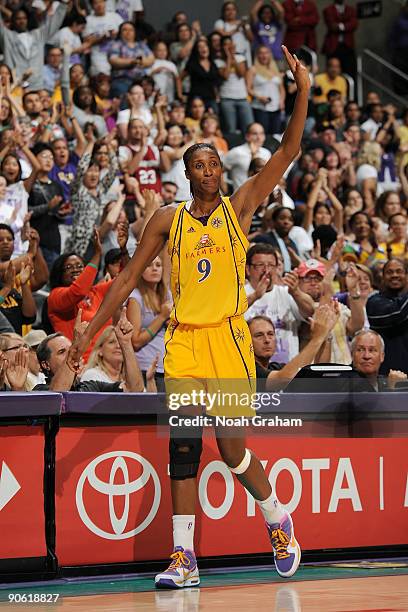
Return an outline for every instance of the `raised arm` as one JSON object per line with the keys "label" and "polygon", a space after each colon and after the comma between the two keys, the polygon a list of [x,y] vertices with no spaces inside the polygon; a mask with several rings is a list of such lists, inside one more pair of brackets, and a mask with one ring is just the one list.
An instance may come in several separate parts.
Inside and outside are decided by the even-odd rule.
{"label": "raised arm", "polygon": [[273,190],[290,164],[298,155],[307,114],[308,99],[310,83],[308,70],[300,63],[297,57],[290,54],[287,48],[283,46],[283,50],[297,86],[297,94],[293,113],[278,150],[259,173],[247,181],[234,193],[231,200],[243,231],[248,234],[253,215],[258,207]]}
{"label": "raised arm", "polygon": [[133,326],[126,316],[126,306],[122,310],[120,318],[114,329],[118,342],[122,351],[124,362],[125,377],[126,391],[131,392],[144,392],[144,384],[143,379],[132,344],[132,340]]}
{"label": "raised arm", "polygon": [[74,356],[78,365],[80,358],[93,337],[102,326],[125,301],[128,297],[145,269],[161,251],[168,237],[175,212],[175,206],[168,206],[158,210],[152,218],[146,228],[141,241],[132,258],[116,279],[115,284],[109,290],[98,311],[83,336],[75,342]]}
{"label": "raised arm", "polygon": [[91,161],[93,148],[96,140],[92,139],[88,141],[83,154],[78,163],[76,174],[74,179],[71,184],[71,196],[77,192],[80,188],[84,177],[87,171]]}
{"label": "raised arm", "polygon": [[44,258],[40,246],[39,248],[40,237],[38,233],[34,228],[30,228],[28,236],[29,242],[29,249],[28,253],[31,255],[33,263],[33,272],[31,278],[31,290],[34,292],[42,288],[47,282],[49,278],[49,272],[47,264]]}
{"label": "raised arm", "polygon": [[118,160],[116,155],[113,150],[109,137],[106,137],[105,141],[108,145],[109,157],[109,166],[108,171],[104,177],[100,182],[100,186],[105,193],[107,193],[111,187],[116,177],[116,175],[119,169]]}
{"label": "raised arm", "polygon": [[44,23],[40,27],[44,44],[48,42],[60,28],[64,20],[67,10],[67,2],[60,1],[54,14],[52,15],[47,15]]}
{"label": "raised arm", "polygon": [[341,203],[335,194],[327,184],[324,188],[329,199],[332,205],[333,211],[333,224],[337,232],[340,234],[343,232],[343,220],[344,216],[343,207]]}
{"label": "raised arm", "polygon": [[253,5],[250,11],[250,16],[252,23],[256,23],[258,19],[258,12],[260,8],[264,5],[264,1],[262,0],[256,0],[256,1]]}
{"label": "raised arm", "polygon": [[302,226],[306,231],[308,231],[313,222],[313,211],[318,199],[320,189],[322,188],[323,181],[323,177],[318,175],[314,185],[311,190],[307,199],[306,208],[303,219]]}
{"label": "raised arm", "polygon": [[339,316],[339,312],[334,303],[318,307],[311,322],[311,336],[309,341],[300,353],[291,360],[281,370],[271,372],[266,381],[266,390],[273,390],[280,389],[288,384],[296,375],[301,368],[314,362],[315,359],[321,347],[337,322]]}
{"label": "raised arm", "polygon": [[345,278],[346,282],[346,287],[349,294],[349,298],[348,302],[351,313],[351,316],[346,325],[346,329],[348,336],[352,337],[353,335],[364,327],[365,319],[365,310],[364,303],[361,297],[359,283],[358,271],[354,264],[349,264]]}
{"label": "raised arm", "polygon": [[[29,194],[34,184],[40,169],[40,165],[36,158],[31,151],[27,144],[23,144],[22,137],[21,139],[21,145],[22,143],[21,150],[25,155],[32,168],[32,170],[29,176],[23,182],[25,189]],[[20,139],[20,134],[17,138]]]}

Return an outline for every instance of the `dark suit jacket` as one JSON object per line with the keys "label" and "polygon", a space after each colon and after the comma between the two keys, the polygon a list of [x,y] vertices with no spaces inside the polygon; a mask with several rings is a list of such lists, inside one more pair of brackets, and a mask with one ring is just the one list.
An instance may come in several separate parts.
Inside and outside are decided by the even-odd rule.
{"label": "dark suit jacket", "polygon": [[[284,17],[287,27],[284,43],[290,51],[296,50],[305,45],[316,51],[316,37],[315,28],[319,21],[319,14],[315,3],[311,0],[304,0],[303,4],[298,4],[293,0],[287,0],[283,3],[284,11]],[[300,18],[298,21],[296,18]]]}
{"label": "dark suit jacket", "polygon": [[[324,9],[323,14],[328,30],[326,34],[322,49],[322,53],[329,55],[333,54],[339,45],[339,38],[342,34],[344,45],[352,49],[354,48],[354,31],[358,28],[357,12],[355,7],[346,5],[345,8],[344,14],[339,14],[334,4],[332,4]],[[344,23],[344,31],[339,30],[339,23]]]}

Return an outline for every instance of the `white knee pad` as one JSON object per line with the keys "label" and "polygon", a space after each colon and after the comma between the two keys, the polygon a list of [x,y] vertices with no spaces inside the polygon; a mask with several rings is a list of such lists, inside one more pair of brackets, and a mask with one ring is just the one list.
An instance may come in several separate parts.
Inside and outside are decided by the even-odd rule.
{"label": "white knee pad", "polygon": [[249,467],[251,460],[251,454],[250,450],[246,448],[244,457],[241,462],[237,467],[233,468],[229,467],[230,471],[235,474],[240,475],[244,473]]}

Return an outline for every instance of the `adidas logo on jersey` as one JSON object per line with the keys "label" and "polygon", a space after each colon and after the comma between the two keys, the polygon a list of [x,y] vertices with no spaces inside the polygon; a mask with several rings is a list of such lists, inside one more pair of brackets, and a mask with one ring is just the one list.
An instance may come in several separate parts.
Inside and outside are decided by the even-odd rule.
{"label": "adidas logo on jersey", "polygon": [[190,227],[187,231],[187,233],[191,233],[195,232],[195,229],[192,227]]}

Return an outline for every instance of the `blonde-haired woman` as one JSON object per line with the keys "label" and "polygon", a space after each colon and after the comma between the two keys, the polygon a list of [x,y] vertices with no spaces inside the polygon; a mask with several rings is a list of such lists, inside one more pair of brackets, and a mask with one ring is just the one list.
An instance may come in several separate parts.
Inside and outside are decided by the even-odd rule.
{"label": "blonde-haired woman", "polygon": [[248,92],[252,97],[252,107],[254,114],[255,121],[263,125],[265,133],[271,134],[281,133],[281,112],[285,106],[285,91],[281,74],[269,48],[262,44],[256,51],[254,64],[247,73],[247,86]]}
{"label": "blonde-haired woman", "polygon": [[[81,381],[99,381],[108,383],[121,382],[125,382],[125,362],[122,350],[118,340],[113,326],[108,326],[98,338],[88,361],[86,368],[81,376]],[[146,377],[146,390],[150,392],[157,392],[154,376],[157,362],[157,357],[147,370]]]}
{"label": "blonde-haired woman", "polygon": [[378,187],[378,172],[381,166],[381,156],[382,152],[380,144],[370,141],[363,144],[357,159],[357,170],[356,174],[357,188],[362,194],[365,206],[364,210],[370,214],[374,214]]}
{"label": "blonde-haired woman", "polygon": [[2,386],[5,384],[10,387],[13,391],[31,391],[36,384],[29,375],[29,349],[21,335],[13,332],[0,333],[0,360],[1,364],[0,368],[1,372],[0,378],[2,381]]}
{"label": "blonde-haired woman", "polygon": [[147,376],[146,372],[155,355],[159,355],[156,376],[157,391],[164,391],[164,371],[163,367],[165,326],[170,314],[172,307],[170,295],[166,284],[163,279],[163,266],[161,258],[157,256],[145,270],[129,298],[127,306],[127,315],[134,328],[132,341],[143,376]]}

